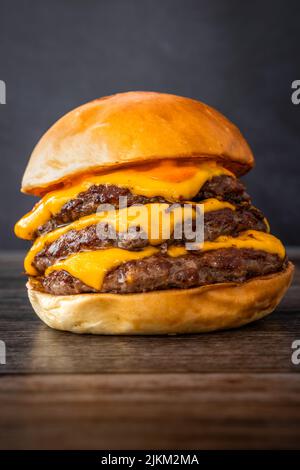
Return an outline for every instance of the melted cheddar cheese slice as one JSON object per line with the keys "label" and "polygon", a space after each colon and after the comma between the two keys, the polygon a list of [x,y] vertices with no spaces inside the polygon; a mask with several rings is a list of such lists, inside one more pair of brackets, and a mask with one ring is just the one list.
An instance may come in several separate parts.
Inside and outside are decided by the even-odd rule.
{"label": "melted cheddar cheese slice", "polygon": [[70,200],[76,198],[79,193],[86,191],[93,185],[108,184],[126,188],[130,190],[135,194],[150,197],[160,196],[169,201],[180,201],[189,200],[195,197],[205,182],[215,176],[226,175],[234,176],[231,172],[216,164],[216,162],[208,162],[196,165],[187,163],[183,164],[170,161],[166,161],[159,164],[119,170],[104,174],[87,176],[71,185],[55,191],[50,192],[46,195],[34,206],[33,210],[20,219],[15,226],[15,233],[19,238],[28,239],[32,239],[37,229],[48,221],[53,216],[59,213],[62,207]]}
{"label": "melted cheddar cheese slice", "polygon": [[165,203],[157,203],[132,206],[114,211],[108,211],[90,215],[82,218],[72,223],[41,236],[36,239],[28,253],[25,259],[24,266],[26,273],[33,276],[38,274],[32,264],[35,256],[47,245],[49,245],[63,235],[72,230],[80,230],[92,225],[103,223],[107,224],[117,232],[127,232],[130,227],[139,227],[147,235],[150,245],[158,245],[169,239],[176,225],[184,222],[185,219],[195,218],[195,207],[203,208],[204,213],[228,208],[235,211],[235,206],[229,203],[215,199],[208,199],[198,204],[190,205],[186,211],[180,206],[175,206],[172,210],[172,205]]}
{"label": "melted cheddar cheese slice", "polygon": [[[237,237],[225,236],[221,236],[213,241],[205,241],[202,246],[200,244],[197,248],[201,251],[206,251],[229,248],[246,249],[250,249],[262,251],[278,255],[282,260],[285,256],[285,249],[281,241],[271,234],[254,230],[248,230],[240,233]],[[171,246],[168,251],[169,256],[180,256],[188,253],[184,246]]]}
{"label": "melted cheddar cheese slice", "polygon": [[60,261],[46,270],[45,274],[47,275],[56,270],[64,270],[75,277],[79,279],[87,285],[97,290],[101,289],[105,275],[114,268],[129,261],[136,260],[151,256],[159,251],[156,247],[145,247],[142,251],[136,252],[125,250],[118,248],[113,248],[105,250],[82,252],[75,254],[64,260]]}
{"label": "melted cheddar cheese slice", "polygon": [[[75,277],[79,279],[85,284],[97,290],[101,290],[105,275],[112,269],[132,260],[139,260],[159,252],[159,249],[154,247],[148,247],[138,252],[134,252],[117,248],[113,248],[105,250],[82,252],[72,255],[64,260],[58,262],[46,270],[45,276],[56,270],[64,270]],[[272,235],[252,230],[240,234],[238,237],[232,237],[222,236],[212,242],[204,242],[201,251],[215,250],[222,248],[245,248],[265,251],[270,253],[277,254],[280,258],[284,258],[285,254],[284,248],[280,241]],[[182,256],[189,252],[183,247],[178,247],[174,246],[169,248],[168,255],[173,257]]]}

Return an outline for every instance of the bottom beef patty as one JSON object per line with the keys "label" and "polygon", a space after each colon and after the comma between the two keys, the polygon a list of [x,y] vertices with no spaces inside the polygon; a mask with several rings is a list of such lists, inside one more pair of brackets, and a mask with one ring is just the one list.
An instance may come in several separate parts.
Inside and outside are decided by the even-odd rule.
{"label": "bottom beef patty", "polygon": [[[178,257],[171,257],[166,254],[161,253],[139,260],[126,262],[106,274],[101,292],[124,293],[134,293],[173,288],[189,288],[209,284],[225,282],[243,282],[256,276],[269,274],[280,270],[285,263],[277,255],[249,249],[228,248],[224,249],[209,251],[197,254],[193,253]],[[97,292],[92,288],[86,285],[65,271],[54,271],[45,277],[31,279],[34,288],[55,295],[67,295],[91,292]]]}

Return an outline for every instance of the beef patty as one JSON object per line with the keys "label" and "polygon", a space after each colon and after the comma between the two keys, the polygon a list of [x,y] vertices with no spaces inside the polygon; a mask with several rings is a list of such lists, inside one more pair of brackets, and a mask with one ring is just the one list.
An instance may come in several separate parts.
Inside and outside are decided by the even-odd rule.
{"label": "beef patty", "polygon": [[[148,197],[133,194],[129,189],[120,187],[113,185],[93,185],[87,190],[78,194],[77,197],[67,202],[62,208],[58,214],[54,216],[46,223],[38,228],[36,236],[49,232],[60,226],[96,212],[100,204],[110,204],[114,205],[115,209],[119,209],[119,196],[127,197],[127,205],[152,203],[159,202],[169,202],[161,197],[146,198]],[[215,198],[235,203],[250,202],[250,198],[245,189],[245,186],[237,179],[227,175],[222,175],[214,177],[205,183],[193,200],[197,202],[209,198]]]}
{"label": "beef patty", "polygon": [[[55,263],[58,259],[65,258],[71,254],[86,250],[105,249],[103,248],[117,247],[129,250],[137,250],[149,245],[145,232],[138,232],[135,227],[124,233],[116,233],[114,237],[109,236],[106,224],[99,224],[97,225],[92,225],[80,230],[71,230],[63,235],[52,243],[47,245],[42,251],[37,254],[34,260],[34,266],[39,273],[43,273],[47,267]],[[226,208],[216,211],[207,212],[204,217],[204,239],[212,241],[221,235],[235,235],[240,232],[245,230],[252,229],[260,231],[266,231],[266,227],[262,213],[257,209],[248,205],[244,206],[241,205],[234,210]],[[170,244],[179,241],[170,239],[167,244]],[[183,238],[180,242],[187,241]]]}
{"label": "beef patty", "polygon": [[[189,288],[209,284],[225,282],[243,282],[253,277],[278,272],[286,264],[277,255],[258,250],[229,248],[199,253],[192,253],[178,257],[170,257],[166,254],[160,253],[140,260],[130,261],[123,264],[107,273],[105,277],[101,292],[123,293],[121,294],[144,292],[163,289],[178,288]],[[96,292],[93,288],[86,285],[65,271],[56,270],[44,277],[30,279],[34,288],[55,295],[67,295]]]}

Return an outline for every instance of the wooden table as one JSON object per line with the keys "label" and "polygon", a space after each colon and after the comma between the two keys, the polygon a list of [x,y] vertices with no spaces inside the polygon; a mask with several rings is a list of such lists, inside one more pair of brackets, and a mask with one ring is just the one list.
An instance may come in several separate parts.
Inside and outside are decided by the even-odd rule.
{"label": "wooden table", "polygon": [[290,250],[290,256],[299,266],[293,285],[277,312],[269,317],[242,329],[203,335],[156,337],[121,337],[81,336],[51,330],[39,321],[31,310],[25,290],[25,280],[22,276],[22,253],[1,254],[0,291],[0,339],[6,342],[7,364],[0,367],[0,448],[136,449],[247,448],[300,448],[300,366],[293,365],[291,359],[293,341],[300,338],[300,250]]}

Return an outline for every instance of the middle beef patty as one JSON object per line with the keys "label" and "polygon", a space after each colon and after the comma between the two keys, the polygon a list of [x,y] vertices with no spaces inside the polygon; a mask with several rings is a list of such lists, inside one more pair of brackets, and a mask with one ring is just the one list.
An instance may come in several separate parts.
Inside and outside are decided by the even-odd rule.
{"label": "middle beef patty", "polygon": [[[99,224],[98,226],[92,225],[80,230],[70,230],[50,244],[46,245],[44,249],[35,256],[33,264],[39,273],[43,273],[46,269],[60,259],[65,258],[74,253],[86,250],[92,250],[103,249],[111,247],[117,247],[129,250],[139,250],[150,243],[144,233],[138,232],[134,226],[125,233],[117,233],[116,238],[112,239],[106,236],[101,237],[101,228],[105,234],[106,224]],[[226,208],[205,213],[204,218],[204,240],[211,241],[222,235],[230,235],[234,236],[242,231],[250,229],[261,231],[266,231],[267,227],[262,213],[257,209],[248,205],[242,205],[233,210]],[[172,239],[168,240],[167,244],[180,243],[185,241],[184,237],[180,241]]]}

